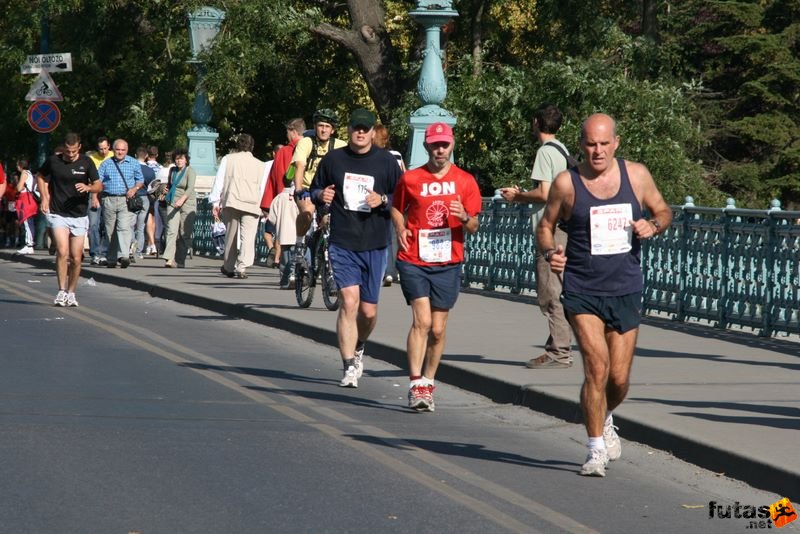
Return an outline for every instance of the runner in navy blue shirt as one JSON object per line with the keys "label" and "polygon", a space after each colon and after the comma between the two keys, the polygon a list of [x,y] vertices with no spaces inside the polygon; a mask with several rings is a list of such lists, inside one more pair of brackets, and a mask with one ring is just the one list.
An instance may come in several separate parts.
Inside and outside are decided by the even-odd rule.
{"label": "runner in navy blue shirt", "polygon": [[[580,143],[586,160],[577,167],[560,173],[553,183],[543,218],[537,229],[538,243],[553,272],[564,273],[562,302],[582,353],[585,378],[581,393],[581,401],[589,442],[589,453],[581,471],[581,475],[604,476],[608,461],[621,457],[621,447],[611,413],[624,399],[629,389],[630,371],[641,317],[643,277],[640,265],[640,240],[650,238],[666,229],[672,221],[672,211],[664,200],[647,168],[643,165],[614,157],[619,141],[614,120],[606,114],[594,114],[584,121]],[[554,234],[560,220],[565,221],[568,235],[567,250],[555,245]],[[652,214],[649,220],[643,217],[644,207]]]}
{"label": "runner in navy blue shirt", "polygon": [[351,115],[348,128],[349,146],[329,152],[320,162],[311,189],[311,196],[316,204],[330,204],[330,256],[335,281],[339,289],[341,305],[337,322],[337,335],[345,373],[339,386],[346,387],[358,387],[358,380],[363,372],[364,344],[377,322],[377,303],[386,263],[386,248],[389,242],[391,196],[402,172],[394,159],[387,151],[373,146],[375,115],[364,109],[357,109]]}

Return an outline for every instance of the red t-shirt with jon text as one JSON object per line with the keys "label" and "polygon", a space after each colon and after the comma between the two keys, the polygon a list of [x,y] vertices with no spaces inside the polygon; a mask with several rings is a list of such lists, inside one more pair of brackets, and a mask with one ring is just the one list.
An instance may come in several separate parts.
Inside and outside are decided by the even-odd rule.
{"label": "red t-shirt with jon text", "polygon": [[448,265],[464,262],[464,232],[463,225],[459,218],[450,214],[450,201],[460,199],[469,216],[476,216],[480,213],[482,201],[477,182],[473,176],[453,164],[443,177],[438,178],[427,170],[427,165],[405,172],[393,193],[393,207],[406,215],[406,228],[412,232],[408,239],[408,251],[399,251],[398,259],[412,264],[424,266]]}

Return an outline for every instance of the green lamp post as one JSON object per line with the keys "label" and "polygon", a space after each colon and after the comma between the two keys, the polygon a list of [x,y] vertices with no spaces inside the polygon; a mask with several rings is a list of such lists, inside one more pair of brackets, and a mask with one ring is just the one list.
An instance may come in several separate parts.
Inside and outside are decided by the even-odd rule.
{"label": "green lamp post", "polygon": [[191,115],[193,125],[187,134],[189,141],[189,154],[192,166],[199,176],[215,176],[217,166],[216,159],[216,142],[218,135],[215,129],[208,124],[212,117],[212,111],[203,80],[205,72],[203,63],[196,57],[202,52],[208,49],[219,31],[221,24],[225,17],[225,12],[212,7],[204,6],[189,14],[190,43],[192,58],[189,62],[193,64],[197,73],[197,82],[195,92],[195,98]]}
{"label": "green lamp post", "polygon": [[440,39],[441,27],[459,14],[453,9],[451,0],[418,0],[416,8],[408,14],[425,28],[426,42],[420,77],[417,86],[417,93],[423,105],[412,113],[409,122],[411,129],[410,155],[408,159],[409,168],[417,167],[425,163],[428,158],[423,146],[425,129],[432,123],[443,122],[453,127],[456,123],[456,118],[448,111],[440,106],[447,94],[447,86],[442,65],[442,55],[440,47]]}

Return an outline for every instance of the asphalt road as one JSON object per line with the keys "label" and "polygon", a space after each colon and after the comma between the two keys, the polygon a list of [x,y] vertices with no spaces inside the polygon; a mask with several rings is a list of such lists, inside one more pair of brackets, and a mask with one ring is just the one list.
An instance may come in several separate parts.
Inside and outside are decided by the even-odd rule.
{"label": "asphalt road", "polygon": [[709,519],[708,502],[768,506],[779,498],[680,461],[664,453],[623,441],[623,458],[610,466],[606,479],[578,477],[585,452],[583,428],[518,407],[494,404],[483,398],[439,383],[435,414],[415,414],[404,408],[407,380],[403,370],[369,358],[359,389],[340,389],[341,365],[336,350],[277,330],[104,284],[78,286],[79,309],[52,307],[56,287],[54,273],[26,265],[0,261],[0,329],[3,366],[0,389],[0,532],[117,533],[405,532],[734,532],[748,529],[749,519]]}

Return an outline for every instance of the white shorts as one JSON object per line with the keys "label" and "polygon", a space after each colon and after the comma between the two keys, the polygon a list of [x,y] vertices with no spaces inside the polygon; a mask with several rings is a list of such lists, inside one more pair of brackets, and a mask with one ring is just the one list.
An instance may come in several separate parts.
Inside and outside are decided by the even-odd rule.
{"label": "white shorts", "polygon": [[80,217],[66,217],[50,212],[46,216],[48,227],[53,228],[68,228],[71,236],[79,237],[84,236],[87,234],[89,226],[89,221],[88,216]]}

